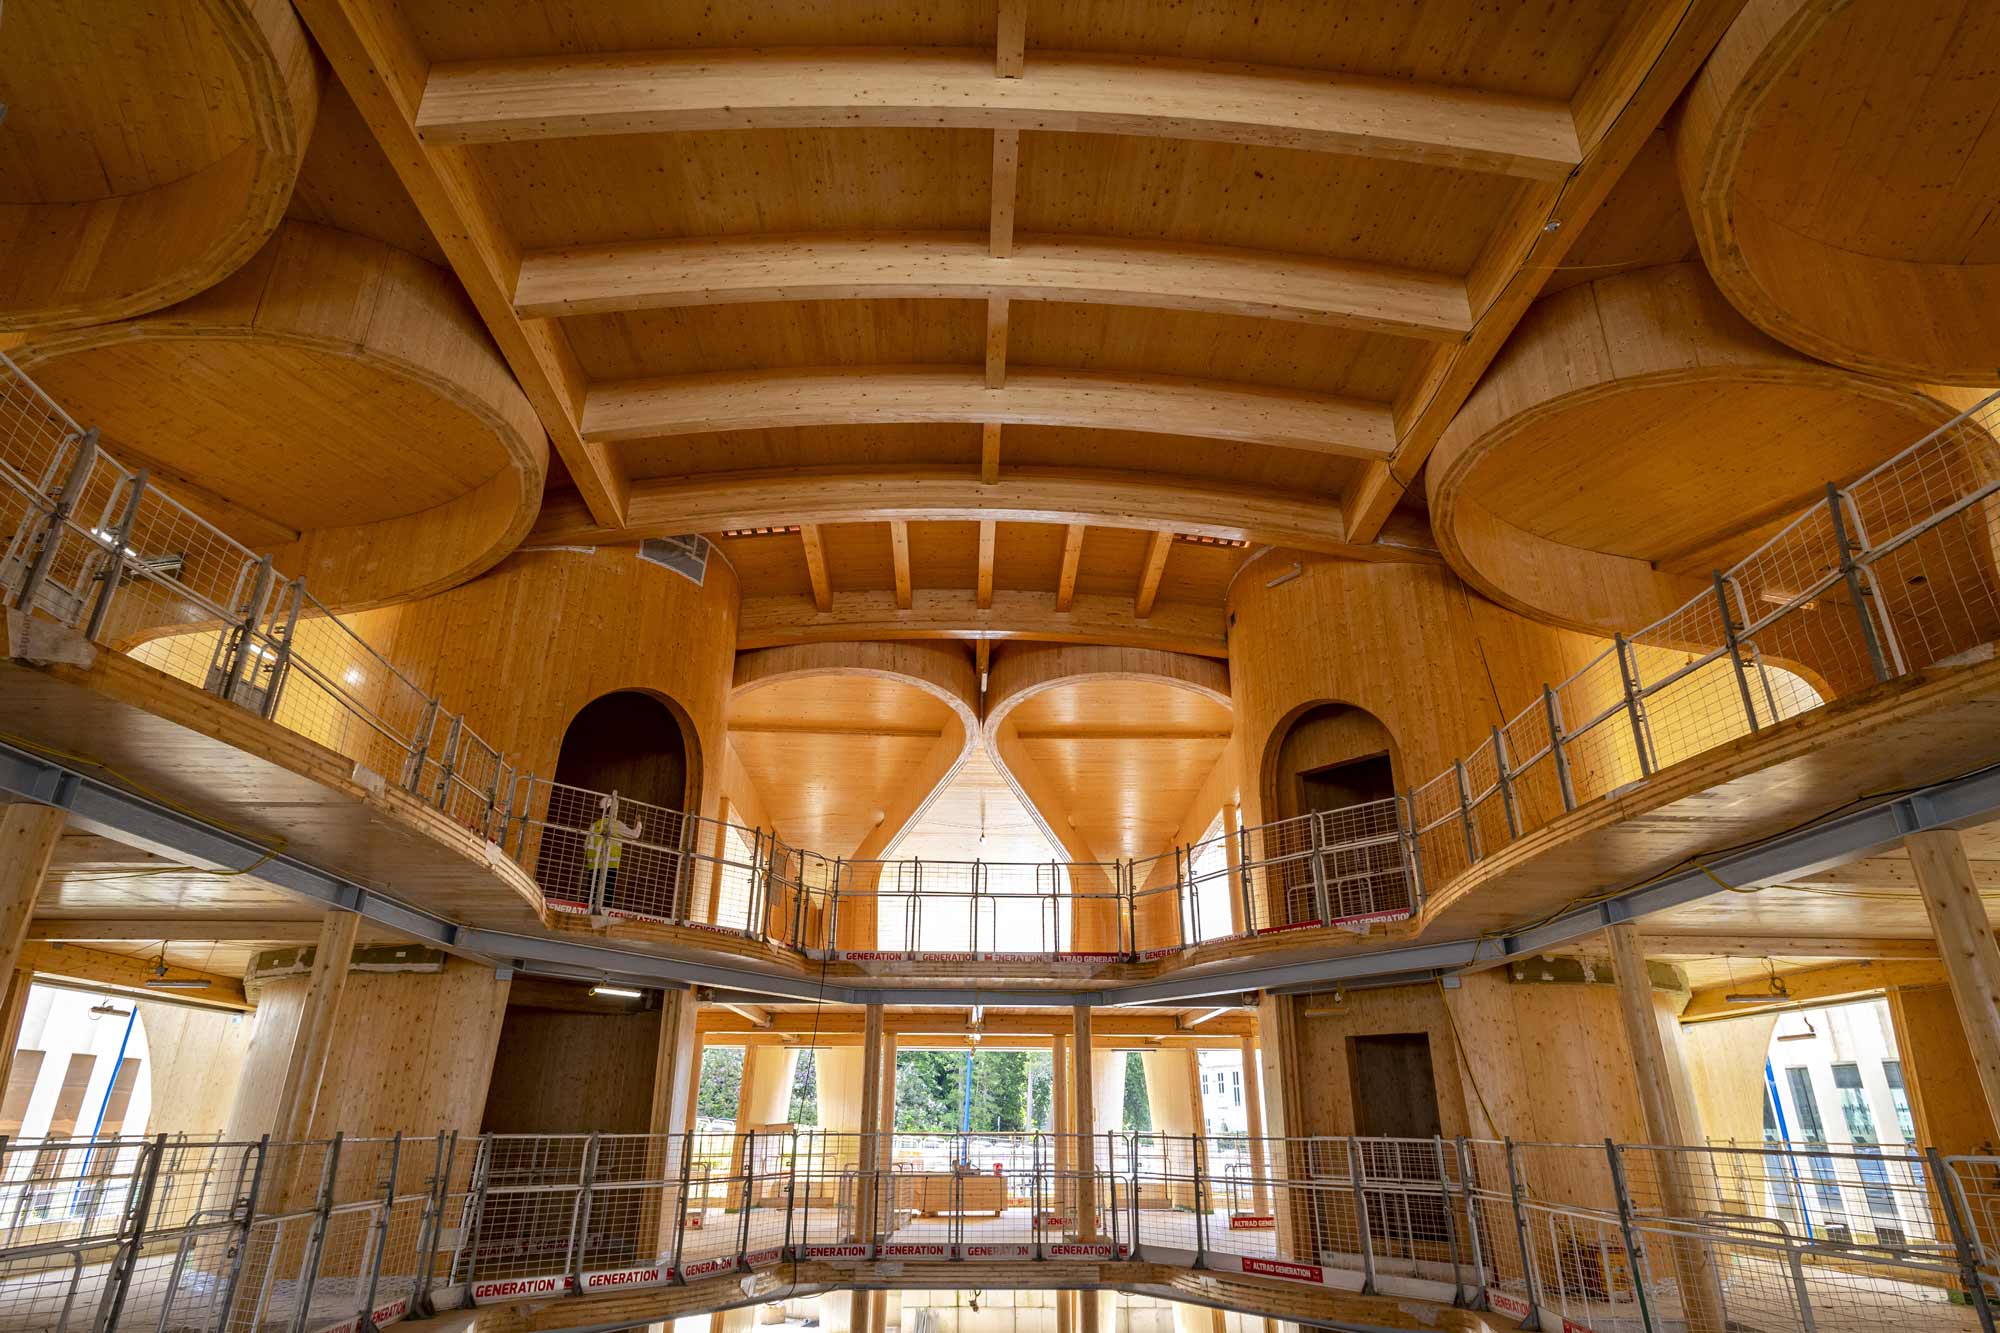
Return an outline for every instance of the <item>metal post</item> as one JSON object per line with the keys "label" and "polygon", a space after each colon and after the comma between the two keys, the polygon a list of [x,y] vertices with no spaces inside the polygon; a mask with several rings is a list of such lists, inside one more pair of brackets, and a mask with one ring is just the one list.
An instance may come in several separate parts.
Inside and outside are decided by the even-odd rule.
{"label": "metal post", "polygon": [[1315,914],[1319,925],[1323,927],[1331,926],[1332,920],[1332,910],[1325,875],[1321,824],[1317,813],[1311,813],[1306,816],[1311,833],[1309,854]]}
{"label": "metal post", "polygon": [[463,715],[452,714],[450,718],[433,804],[440,810],[445,809],[449,801],[451,781],[458,766],[459,750],[463,742]]}
{"label": "metal post", "polygon": [[1541,1326],[1539,1319],[1540,1295],[1535,1263],[1529,1241],[1527,1221],[1523,1203],[1523,1192],[1513,1139],[1503,1138],[1504,1154],[1507,1166],[1510,1194],[1528,1307],[1528,1311],[1519,1326],[1523,1330],[1539,1330]]}
{"label": "metal post", "polygon": [[468,1234],[462,1248],[467,1258],[464,1290],[461,1295],[460,1309],[469,1308],[473,1305],[472,1292],[475,1284],[478,1246],[485,1217],[491,1170],[492,1138],[482,1139],[475,1161],[474,1177]]}
{"label": "metal post", "polygon": [[1830,482],[1826,488],[1833,537],[1838,551],[1843,579],[1852,598],[1861,631],[1877,682],[1892,678],[1869,608],[1869,603],[1854,556],[1842,510],[1840,493],[1836,484]]}
{"label": "metal post", "polygon": [[1208,1244],[1207,1230],[1208,1216],[1207,1192],[1204,1183],[1205,1150],[1200,1134],[1191,1134],[1190,1139],[1196,1245],[1195,1267],[1206,1267]]}
{"label": "metal post", "polygon": [[1363,1262],[1363,1279],[1362,1294],[1371,1296],[1376,1290],[1376,1275],[1368,1212],[1363,1181],[1363,1166],[1358,1141],[1351,1136],[1347,1139],[1349,1168],[1357,1226],[1358,1241]]}
{"label": "metal post", "polygon": [[1625,1246],[1642,1324],[1647,1333],[1655,1333],[1656,1327],[1648,1296],[1644,1258],[1633,1224],[1630,1196],[1621,1157],[1613,1140],[1607,1138],[1604,1143],[1616,1196],[1619,1223]]}
{"label": "metal post", "polygon": [[1473,1196],[1471,1165],[1467,1142],[1463,1135],[1455,1140],[1459,1174],[1461,1202],[1467,1219],[1471,1266],[1474,1278],[1474,1290],[1469,1303],[1471,1309],[1488,1309],[1488,1288],[1482,1245],[1480,1215]]}
{"label": "metal post", "polygon": [[242,1273],[253,1239],[257,1205],[270,1146],[270,1139],[267,1133],[257,1143],[248,1191],[243,1203],[243,1214],[232,1251],[227,1257],[228,1274],[224,1281],[218,1306],[226,1327],[229,1323]]}
{"label": "metal post", "polygon": [[442,1221],[448,1202],[450,1173],[455,1162],[457,1130],[449,1133],[440,1132],[430,1191],[420,1232],[417,1261],[410,1299],[411,1313],[421,1315],[432,1313],[430,1284],[435,1278],[437,1252],[442,1234]]}
{"label": "metal post", "polygon": [[[692,883],[695,878],[693,867],[699,837],[698,818],[682,814],[674,858],[674,875],[671,901],[668,905],[668,918],[684,925],[692,923]],[[748,903],[743,933],[749,935]],[[714,924],[719,926],[723,923],[718,919]]]}
{"label": "metal post", "polygon": [[1236,835],[1239,844],[1237,862],[1237,868],[1245,934],[1254,936],[1258,930],[1253,907],[1252,880],[1249,858],[1250,848],[1249,829],[1239,825]]}
{"label": "metal post", "polygon": [[680,1205],[675,1225],[672,1269],[675,1281],[685,1284],[683,1258],[691,1179],[692,1150],[695,1134],[691,1131],[683,1135],[683,1153],[680,1186]]}
{"label": "metal post", "polygon": [[292,664],[294,636],[304,597],[304,579],[294,579],[285,587],[289,602],[282,634],[269,635],[275,644],[270,680],[261,704],[261,715],[267,719],[274,717]]}
{"label": "metal post", "polygon": [[365,1333],[372,1333],[376,1326],[373,1318],[392,1214],[395,1205],[402,1136],[400,1131],[393,1135],[387,1185],[384,1192],[382,1209],[374,1228],[373,1253],[369,1276],[357,1315],[357,1327]]}
{"label": "metal post", "polygon": [[220,697],[232,703],[236,702],[237,689],[243,679],[247,664],[256,646],[254,641],[257,624],[261,618],[273,575],[271,557],[265,556],[259,562],[243,617],[235,628],[233,650],[229,656],[227,670],[219,691]]}
{"label": "metal post", "polygon": [[41,540],[34,559],[24,577],[14,603],[18,609],[30,609],[59,549],[63,527],[81,496],[98,453],[98,430],[94,427],[85,431],[79,442],[78,451],[54,505],[44,523]]}
{"label": "metal post", "polygon": [[[1447,1169],[1442,1136],[1434,1136],[1433,1140],[1442,1209],[1445,1219],[1447,1242],[1450,1250],[1453,1272],[1454,1306],[1467,1305],[1463,1290],[1462,1269],[1459,1256],[1457,1225],[1450,1188],[1450,1176]],[[1411,1240],[1414,1245],[1415,1234],[1413,1226]]]}
{"label": "metal post", "polygon": [[741,1204],[739,1212],[737,1258],[736,1268],[741,1269],[747,1266],[744,1261],[747,1254],[747,1240],[753,1204],[753,1187],[755,1172],[755,1156],[756,1134],[754,1130],[745,1131],[741,1161],[743,1168]]}
{"label": "metal post", "polygon": [[1477,862],[1481,858],[1476,830],[1471,811],[1469,786],[1463,759],[1458,759],[1453,762],[1459,798],[1462,830],[1469,863]]}
{"label": "metal post", "polygon": [[1739,627],[1733,619],[1723,572],[1717,569],[1713,574],[1713,583],[1726,649],[1729,655],[1750,729],[1754,733],[1760,729],[1752,694],[1739,648]]}
{"label": "metal post", "polygon": [[314,1212],[306,1259],[301,1271],[297,1304],[291,1327],[293,1333],[305,1333],[309,1318],[312,1299],[316,1286],[333,1204],[333,1193],[344,1135],[337,1131],[328,1147]]}
{"label": "metal post", "polygon": [[149,471],[141,470],[132,476],[126,505],[108,540],[111,548],[109,562],[102,576],[97,596],[84,632],[85,639],[95,640],[102,629],[114,597],[123,579],[125,560],[129,539],[149,478]]}
{"label": "metal post", "polygon": [[1614,644],[1621,680],[1624,704],[1632,731],[1642,776],[1650,777],[1654,770],[1647,730],[1641,709],[1640,695],[1635,666],[1629,652],[1629,645],[1622,633],[1614,634]]}
{"label": "metal post", "polygon": [[1544,709],[1551,743],[1551,752],[1555,766],[1562,800],[1565,811],[1573,811],[1577,805],[1565,745],[1559,702],[1552,687],[1545,684],[1543,688]]}
{"label": "metal post", "polygon": [[799,1241],[793,1240],[793,1224],[796,1203],[798,1164],[798,1136],[795,1128],[790,1135],[786,1200],[786,1211],[783,1252],[795,1261],[803,1257],[799,1251],[806,1237],[801,1237]]}
{"label": "metal post", "polygon": [[421,785],[423,769],[440,704],[436,696],[426,700],[424,710],[412,736],[407,770],[403,784],[406,790],[416,793]]}
{"label": "metal post", "polygon": [[1043,1194],[1043,1141],[1040,1132],[1031,1134],[1031,1174],[1030,1187],[1032,1256],[1037,1262],[1045,1259],[1046,1230]]}
{"label": "metal post", "polygon": [[593,1195],[598,1166],[602,1133],[592,1132],[586,1144],[580,1179],[580,1189],[575,1221],[571,1259],[569,1267],[572,1291],[580,1293],[584,1290],[584,1275],[594,1199]]}
{"label": "metal post", "polygon": [[1502,729],[1496,725],[1491,729],[1491,738],[1494,749],[1496,768],[1496,781],[1502,798],[1510,839],[1518,839],[1522,833],[1522,826],[1516,806],[1512,785],[1507,748]]}
{"label": "metal post", "polygon": [[1954,1244],[1962,1281],[1978,1316],[1983,1333],[1994,1333],[1995,1322],[1990,1300],[1978,1267],[1976,1249],[1960,1209],[1956,1178],[1947,1173],[1941,1152],[1933,1145],[1925,1150],[1927,1163]]}
{"label": "metal post", "polygon": [[[1189,941],[1188,916],[1187,905],[1183,897],[1183,888],[1192,889],[1188,884],[1188,859],[1185,847],[1174,847],[1176,888],[1175,897],[1177,924],[1176,943],[1184,948]],[[1134,951],[1136,952],[1137,937],[1135,908],[1134,921]],[[1136,882],[1132,886],[1136,896]]]}
{"label": "metal post", "polygon": [[137,1194],[130,1211],[131,1237],[115,1252],[99,1307],[96,1324],[96,1333],[107,1333],[117,1327],[139,1257],[156,1192],[157,1180],[166,1151],[167,1135],[160,1134],[147,1152]]}

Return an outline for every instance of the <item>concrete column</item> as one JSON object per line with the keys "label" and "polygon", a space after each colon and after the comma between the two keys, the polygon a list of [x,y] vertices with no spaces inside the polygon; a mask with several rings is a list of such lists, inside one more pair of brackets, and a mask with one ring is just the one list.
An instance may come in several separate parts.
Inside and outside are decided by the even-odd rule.
{"label": "concrete column", "polygon": [[[1681,1051],[1678,1017],[1657,1004],[1635,926],[1624,922],[1607,928],[1622,1016],[1637,1075],[1638,1089],[1650,1141],[1658,1145],[1700,1145],[1705,1142],[1693,1104]],[[1725,1333],[1726,1317],[1717,1272],[1707,1247],[1690,1238],[1670,1244],[1675,1270],[1680,1283],[1688,1327],[1694,1333]],[[1658,1202],[1674,1217],[1698,1218],[1714,1206],[1716,1196],[1709,1159],[1701,1152],[1653,1154],[1649,1162],[1657,1176]]]}
{"label": "concrete column", "polygon": [[9,978],[4,1007],[0,1012],[0,1092],[7,1087],[32,977],[19,968],[29,925],[66,819],[62,809],[19,801],[0,807],[0,974]]}
{"label": "concrete column", "polygon": [[1244,1036],[1241,1041],[1242,1076],[1246,1113],[1247,1152],[1252,1180],[1252,1211],[1259,1215],[1269,1215],[1271,1208],[1266,1150],[1260,1059],[1255,1037]]}
{"label": "concrete column", "polygon": [[2000,1124],[2000,983],[2000,954],[1959,835],[1955,830],[1914,834],[1904,840],[1945,969],[1989,1115]]}
{"label": "concrete column", "polygon": [[[1074,1118],[1078,1160],[1074,1167],[1079,1174],[1078,1205],[1073,1218],[1079,1240],[1095,1240],[1097,1233],[1096,1209],[1097,1205],[1094,1173],[1095,1149],[1093,1141],[1096,1130],[1093,1085],[1092,1015],[1089,1005],[1079,1004],[1073,1007],[1073,1030],[1074,1052],[1071,1114]],[[1096,1333],[1094,1308],[1083,1320],[1083,1333]]]}

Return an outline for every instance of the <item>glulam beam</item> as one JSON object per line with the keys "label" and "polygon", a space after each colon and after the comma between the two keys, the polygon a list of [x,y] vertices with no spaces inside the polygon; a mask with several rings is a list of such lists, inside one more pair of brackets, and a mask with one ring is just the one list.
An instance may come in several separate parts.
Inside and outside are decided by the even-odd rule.
{"label": "glulam beam", "polygon": [[646,480],[634,485],[624,526],[598,525],[576,500],[550,497],[528,541],[533,544],[614,545],[662,535],[793,524],[835,524],[892,520],[1079,524],[1222,538],[1368,560],[1436,562],[1436,553],[1410,547],[1346,542],[1338,510],[1313,498],[1160,474],[1073,468],[1009,468],[994,484],[984,484],[971,467],[916,466],[893,468],[812,468]]}
{"label": "glulam beam", "polygon": [[1397,447],[1390,457],[1373,461],[1349,488],[1343,510],[1353,540],[1372,540],[1420,473],[1430,451],[1609,194],[1744,5],[1745,0],[1671,0],[1655,6],[1632,6],[1606,43],[1568,108],[1581,149],[1572,171],[1526,185],[1489,239],[1465,282],[1474,325],[1464,339],[1432,348],[1399,396],[1396,408]]}
{"label": "glulam beam", "polygon": [[1570,107],[1559,102],[1414,82],[1280,67],[1040,50],[1016,77],[998,77],[990,49],[869,47],[661,51],[446,63],[429,70],[416,123],[432,144],[468,144],[643,133],[802,128],[944,128],[1073,132],[1195,139],[1364,156],[1545,180],[1563,178],[1580,158],[1578,132]]}
{"label": "glulam beam", "polygon": [[521,260],[519,243],[504,224],[492,186],[469,151],[436,142],[415,123],[431,64],[401,14],[386,0],[303,0],[295,6],[378,142],[526,394],[581,495],[600,522],[620,521],[629,479],[618,459],[601,444],[585,439],[579,421],[585,376],[565,333],[553,320],[523,316],[514,308],[513,291]]}
{"label": "glulam beam", "polygon": [[1151,536],[1142,566],[1140,579],[1135,597],[1134,615],[1142,621],[1152,614],[1173,542],[1173,534],[1169,532],[1155,532]]}
{"label": "glulam beam", "polygon": [[1382,403],[1293,390],[1171,376],[1042,369],[1011,370],[1004,388],[987,388],[980,368],[895,364],[720,372],[601,383],[589,389],[583,413],[583,433],[596,442],[733,431],[906,423],[991,423],[1127,430],[1226,440],[1365,460],[1385,458],[1395,445],[1390,410]]}
{"label": "glulam beam", "polygon": [[997,248],[1002,181],[996,173],[993,236],[967,232],[861,232],[695,238],[545,250],[524,255],[513,297],[520,314],[537,318],[704,305],[850,299],[1036,300],[1117,305],[1288,320],[1445,341],[1462,338],[1473,322],[1463,279],[1420,271],[1221,246],[1049,235],[1009,235],[1011,254]]}
{"label": "glulam beam", "polygon": [[975,589],[919,589],[909,610],[898,608],[889,590],[845,591],[832,613],[819,613],[805,594],[745,598],[739,612],[737,645],[741,652],[790,644],[878,640],[901,641],[940,640],[977,641],[1012,640],[1142,647],[1220,658],[1227,653],[1226,615],[1221,607],[1164,602],[1145,621],[1135,617],[1129,595],[1077,595],[1067,610],[1057,611],[1051,593],[996,588],[990,608],[978,608]]}

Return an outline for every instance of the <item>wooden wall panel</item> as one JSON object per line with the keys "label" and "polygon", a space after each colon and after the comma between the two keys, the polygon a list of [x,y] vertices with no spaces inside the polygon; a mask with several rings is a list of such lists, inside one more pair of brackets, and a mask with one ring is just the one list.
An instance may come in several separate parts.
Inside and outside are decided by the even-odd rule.
{"label": "wooden wall panel", "polygon": [[1423,1033],[1427,1038],[1443,1133],[1447,1137],[1470,1133],[1459,1057],[1455,1048],[1440,989],[1434,985],[1413,985],[1343,992],[1337,1003],[1332,992],[1305,996],[1298,999],[1296,1051],[1287,1076],[1309,1091],[1299,1102],[1302,1124],[1287,1127],[1292,1136],[1338,1136],[1356,1133],[1355,1091],[1349,1042],[1356,1037],[1401,1033]]}
{"label": "wooden wall panel", "polygon": [[1948,985],[1892,988],[1887,995],[1919,1140],[1947,1154],[1991,1153],[2000,1140],[1985,1100],[1955,1003]]}
{"label": "wooden wall panel", "polygon": [[146,1038],[151,1105],[145,1132],[210,1136],[223,1132],[228,1127],[231,1105],[243,1074],[256,1021],[252,1016],[181,1005],[139,1001],[140,1019]]}
{"label": "wooden wall panel", "polygon": [[1764,1069],[1779,1014],[1774,1013],[1682,1026],[1681,1043],[1688,1068],[1694,1100],[1705,1134],[1712,1140],[1757,1144],[1762,1141],[1765,1108],[1768,1101]]}
{"label": "wooden wall panel", "polygon": [[[1242,744],[1244,824],[1251,827],[1272,817],[1264,812],[1277,742],[1297,714],[1320,702],[1347,703],[1374,715],[1388,730],[1397,789],[1428,781],[1490,736],[1490,728],[1534,701],[1544,682],[1560,681],[1601,649],[1602,640],[1532,622],[1472,594],[1450,571],[1434,566],[1339,561],[1272,553],[1252,562],[1235,581],[1231,594],[1231,690]],[[1297,558],[1300,575],[1273,588],[1265,584],[1288,570]]]}
{"label": "wooden wall panel", "polygon": [[[479,1132],[509,987],[489,968],[451,958],[442,973],[354,973],[349,976],[311,1123],[315,1138],[340,1130],[350,1135],[427,1134],[454,1130],[466,1136]],[[255,1138],[269,1129],[307,981],[303,975],[265,983],[241,1083],[230,1117],[228,1138]]]}
{"label": "wooden wall panel", "polygon": [[483,1133],[649,1132],[660,1023],[658,1010],[621,1014],[595,1014],[510,1006],[503,1022],[483,1115]]}
{"label": "wooden wall panel", "polygon": [[726,563],[711,559],[702,587],[637,558],[633,548],[607,548],[591,552],[541,551],[518,553],[480,579],[426,600],[352,616],[354,629],[452,708],[465,712],[472,727],[526,770],[552,776],[566,725],[588,701],[616,690],[641,690],[663,697],[679,708],[694,732],[689,759],[704,814],[716,808],[724,775],[724,731],[735,651],[736,583]]}

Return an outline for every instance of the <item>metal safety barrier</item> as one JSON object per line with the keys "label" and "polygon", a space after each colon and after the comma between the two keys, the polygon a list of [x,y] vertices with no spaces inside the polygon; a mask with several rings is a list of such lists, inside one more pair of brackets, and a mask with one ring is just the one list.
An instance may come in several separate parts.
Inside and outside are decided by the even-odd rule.
{"label": "metal safety barrier", "polygon": [[1044,1262],[1117,1264],[1136,1261],[1505,1313],[1529,1329],[1845,1333],[1889,1327],[1989,1329],[2000,1290],[2000,1160],[1875,1145],[1730,1147],[1517,1143],[1510,1140],[1036,1133],[859,1134],[793,1128],[773,1133],[490,1135],[185,1144],[163,1138],[0,1144],[0,1200],[9,1224],[0,1252],[0,1330],[277,1330],[353,1333],[463,1306],[695,1283],[792,1264],[1019,1262],[1022,1286]]}
{"label": "metal safety barrier", "polygon": [[143,471],[124,468],[3,354],[0,358],[0,588],[10,608],[61,624],[324,744],[500,847],[536,878],[551,909],[744,934],[824,957],[1155,958],[1217,940],[1304,929],[1361,929],[1415,915],[1437,890],[1486,857],[1571,811],[1675,764],[1875,684],[1968,655],[2000,635],[2000,395],[1988,399],[1781,526],[1738,563],[1690,584],[1689,600],[1649,626],[1618,636],[1567,680],[1549,685],[1448,770],[1389,799],[1238,830],[1150,857],[1094,865],[843,860],[788,846],[771,834],[527,774],[291,578],[174,499]]}

